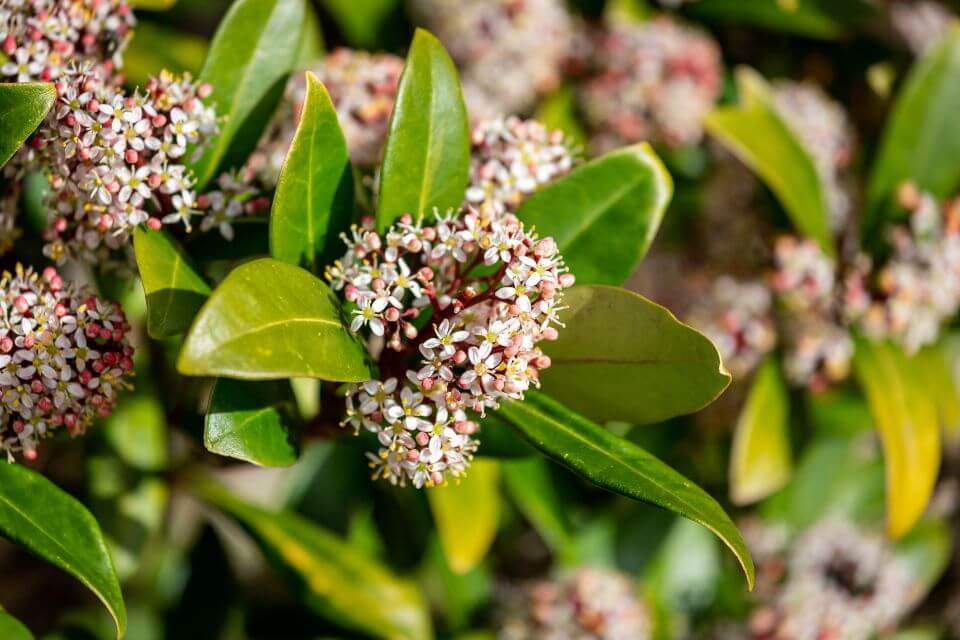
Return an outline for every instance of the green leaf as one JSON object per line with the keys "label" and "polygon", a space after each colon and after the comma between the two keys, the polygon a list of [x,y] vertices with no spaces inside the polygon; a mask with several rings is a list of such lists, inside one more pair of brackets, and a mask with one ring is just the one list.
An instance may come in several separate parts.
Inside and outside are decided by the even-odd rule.
{"label": "green leaf", "polygon": [[281,171],[270,215],[270,253],[276,259],[296,265],[304,264],[316,274],[338,252],[343,254],[343,246],[338,234],[350,225],[353,202],[353,176],[346,143],[338,122],[337,113],[325,88],[313,73],[306,72],[306,95],[299,124]]}
{"label": "green leaf", "polygon": [[769,357],[756,373],[745,405],[742,410],[735,429],[730,462],[730,493],[732,503],[740,505],[750,504],[765,498],[781,488],[789,481],[792,469],[789,435],[789,404],[788,391],[775,358]]}
{"label": "green leaf", "polygon": [[[170,9],[176,4],[177,0],[130,0],[129,4],[132,8],[155,11],[164,11]],[[140,25],[138,24],[138,30]]]}
{"label": "green leaf", "polygon": [[731,377],[724,369],[715,346],[704,336],[676,319],[670,311],[632,292],[609,286],[577,286],[564,294],[563,303],[567,308],[559,316],[566,326],[560,330],[558,340],[543,347],[553,364],[541,373],[544,391],[556,398],[561,398],[573,409],[599,422],[620,421],[636,424],[654,423],[679,415],[695,412],[712,402],[728,385]]}
{"label": "green leaf", "polygon": [[435,206],[442,211],[461,206],[468,180],[470,146],[467,113],[455,66],[446,51],[437,39],[425,30],[417,29],[401,76],[384,151],[377,216],[377,229],[383,231],[403,214],[428,214]]}
{"label": "green leaf", "polygon": [[[287,76],[295,67],[300,46],[300,36],[305,20],[306,7],[304,0],[236,0],[218,27],[200,75],[201,81],[209,83],[214,89],[209,101],[216,106],[218,116],[225,118],[220,135],[213,140],[193,167],[198,180],[197,188],[201,189],[218,173],[229,151],[234,152],[243,159],[255,146],[266,123],[268,113],[272,113],[281,95]],[[242,147],[245,152],[231,148],[235,145]]]}
{"label": "green leaf", "polygon": [[720,556],[715,539],[707,529],[691,521],[677,518],[652,562],[652,566],[645,573],[645,581],[669,607],[672,612],[694,612],[711,604],[715,596],[721,572]]}
{"label": "green leaf", "polygon": [[834,255],[824,188],[812,158],[776,110],[768,83],[756,72],[746,67],[739,67],[736,72],[740,104],[717,108],[705,118],[705,128],[737,157],[753,169],[777,197],[799,232],[817,241],[828,255]]}
{"label": "green leaf", "polygon": [[864,229],[865,233],[872,233],[891,211],[896,188],[904,181],[912,180],[922,189],[941,199],[952,196],[960,181],[960,132],[956,125],[956,115],[960,110],[960,28],[953,28],[930,53],[916,62],[899,93],[884,132],[869,181]]}
{"label": "green leaf", "polygon": [[312,4],[308,4],[305,17],[299,50],[297,55],[295,69],[302,69],[309,66],[316,61],[322,58],[325,48],[322,30],[319,18]]}
{"label": "green leaf", "polygon": [[937,344],[926,347],[913,356],[913,360],[917,363],[916,372],[923,377],[923,383],[935,405],[946,440],[954,442],[960,434],[960,389],[958,389],[957,377],[948,360],[951,356],[950,349],[956,346],[949,344],[954,336],[950,336]]}
{"label": "green leaf", "polygon": [[166,231],[154,231],[139,226],[134,232],[134,250],[147,304],[147,328],[149,335],[155,339],[177,335],[187,330],[199,310],[210,295],[211,289],[189,263],[189,258]]}
{"label": "green leaf", "polygon": [[535,225],[541,236],[553,236],[568,266],[580,284],[622,284],[636,268],[654,239],[672,194],[672,180],[660,160],[647,144],[639,144],[614,151],[587,163],[530,196],[518,210],[518,216],[527,226]]}
{"label": "green leaf", "polygon": [[355,629],[381,638],[415,640],[426,640],[433,637],[428,611],[421,595],[415,586],[395,576],[387,569],[330,533],[293,513],[269,511],[244,502],[230,494],[226,489],[207,480],[196,480],[192,486],[200,497],[224,511],[242,524],[256,539],[271,561],[283,568],[303,591],[307,604],[319,614]]}
{"label": "green leaf", "polygon": [[93,517],[82,504],[41,475],[17,464],[0,463],[0,486],[4,487],[0,495],[0,533],[17,544],[73,575],[99,598],[107,608],[115,624],[118,638],[122,637],[126,626],[126,612],[114,565],[99,526]]}
{"label": "green leaf", "polygon": [[495,537],[501,511],[499,488],[500,467],[497,461],[477,458],[464,478],[444,486],[428,489],[427,495],[447,564],[454,573],[463,575],[478,565],[488,553]]}
{"label": "green leaf", "polygon": [[34,636],[25,625],[8,613],[0,611],[0,638],[4,638],[4,640],[34,640]]}
{"label": "green leaf", "polygon": [[[531,523],[560,562],[573,565],[575,557],[574,543],[570,528],[560,497],[553,484],[548,463],[538,457],[526,459],[506,461],[502,463],[503,475],[507,490],[519,510]],[[485,422],[484,439],[490,429]],[[494,429],[506,429],[504,425],[497,425]]]}
{"label": "green leaf", "polygon": [[144,471],[156,471],[164,469],[168,462],[167,418],[163,406],[155,394],[141,393],[120,402],[112,415],[107,419],[105,432],[108,440],[123,461],[135,468]]}
{"label": "green leaf", "polygon": [[199,313],[186,338],[178,362],[180,373],[196,376],[214,376],[254,380],[306,377],[349,382],[365,381],[372,376],[365,347],[342,322],[339,304],[333,293],[322,281],[300,268],[268,258],[244,264],[232,271],[214,291]]}
{"label": "green leaf", "polygon": [[321,4],[332,16],[350,44],[356,47],[368,49],[374,49],[381,44],[380,39],[382,29],[389,25],[387,21],[397,8],[398,0],[321,0]]}
{"label": "green leaf", "polygon": [[210,407],[205,420],[204,445],[211,452],[264,466],[278,467],[292,465],[298,460],[297,448],[291,440],[288,425],[294,401],[290,384],[286,381],[253,382],[219,379],[211,392]]}
{"label": "green leaf", "polygon": [[622,495],[659,506],[701,524],[718,536],[730,549],[739,561],[751,590],[754,582],[754,566],[745,542],[736,527],[718,503],[704,491],[676,471],[633,443],[615,435],[539,392],[527,392],[525,400],[504,402],[498,413],[544,454],[601,487]]}
{"label": "green leaf", "polygon": [[56,100],[56,89],[52,83],[0,83],[0,167],[4,166],[33,132],[38,128]]}
{"label": "green leaf", "polygon": [[836,39],[842,35],[843,28],[830,13],[823,8],[817,0],[701,0],[690,7],[690,14],[699,19],[744,23],[809,37],[825,39]]}
{"label": "green leaf", "polygon": [[152,76],[156,76],[163,70],[179,73],[188,72],[195,75],[199,73],[209,48],[209,43],[205,38],[151,21],[140,21],[133,32],[133,36],[123,53],[125,84],[132,87],[144,87]]}
{"label": "green leaf", "polygon": [[931,496],[937,479],[941,457],[939,428],[936,409],[915,369],[916,363],[911,363],[899,348],[889,344],[870,342],[862,339],[857,342],[854,360],[856,374],[864,389],[879,432],[884,454],[886,485],[887,529],[890,536],[896,539],[907,533],[921,517]]}

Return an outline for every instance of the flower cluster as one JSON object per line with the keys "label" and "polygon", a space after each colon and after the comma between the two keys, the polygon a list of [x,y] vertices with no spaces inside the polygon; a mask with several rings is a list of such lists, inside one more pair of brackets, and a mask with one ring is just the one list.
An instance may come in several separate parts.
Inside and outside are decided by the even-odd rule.
{"label": "flower cluster", "polygon": [[942,325],[956,314],[960,306],[960,198],[951,200],[941,206],[934,197],[917,189],[915,185],[906,183],[897,191],[898,204],[909,211],[909,223],[893,227],[890,232],[892,256],[873,272],[869,303],[863,303],[849,312],[866,335],[877,339],[892,338],[911,353],[937,340]]}
{"label": "flower cluster", "polygon": [[21,174],[26,167],[37,166],[47,174],[51,187],[46,203],[51,217],[45,238],[47,255],[59,263],[70,255],[91,262],[102,262],[110,251],[121,248],[135,226],[144,222],[157,229],[163,223],[183,222],[189,229],[191,217],[199,213],[194,186],[195,178],[183,162],[189,146],[199,149],[217,132],[215,112],[203,102],[211,87],[195,83],[189,75],[178,76],[165,72],[150,81],[144,92],[126,93],[91,68],[81,69],[68,69],[57,84],[58,100],[28,147],[22,150],[10,171]]}
{"label": "flower cluster", "polygon": [[824,187],[832,229],[842,229],[849,220],[851,209],[851,199],[845,184],[845,171],[852,159],[855,143],[855,135],[852,123],[841,105],[832,99],[816,84],[780,81],[774,84],[774,98],[778,111],[811,156]]}
{"label": "flower cluster", "polygon": [[133,349],[126,338],[130,327],[119,305],[101,301],[83,287],[65,283],[53,268],[47,268],[41,275],[18,265],[15,274],[5,272],[0,279],[0,443],[9,458],[21,451],[26,458],[35,458],[39,439],[64,426],[71,435],[81,434],[98,417],[111,415],[118,391],[128,387],[133,365]]}
{"label": "flower cluster", "polygon": [[597,67],[587,70],[588,76],[580,87],[580,99],[586,121],[592,133],[591,145],[597,154],[628,144],[646,140],[678,147],[698,142],[703,135],[702,120],[718,98],[721,87],[722,73],[719,48],[705,32],[680,24],[664,15],[642,23],[618,25],[596,35],[596,54],[592,57]]}
{"label": "flower cluster", "polygon": [[[437,216],[432,226],[405,216],[381,237],[368,226],[352,228],[344,258],[328,269],[327,278],[354,306],[351,329],[367,338],[372,352],[384,347],[379,356],[381,378],[348,388],[346,423],[376,433],[380,444],[378,455],[369,454],[375,476],[402,485],[408,480],[418,487],[443,484],[447,475],[463,475],[478,444],[472,437],[478,427],[476,419],[504,398],[522,399],[525,389],[538,385],[539,371],[551,364],[536,343],[556,338],[562,291],[573,283],[552,238],[539,239],[511,214],[496,219],[471,211],[461,216],[451,212]],[[416,322],[424,314],[428,322]]]}
{"label": "flower cluster", "polygon": [[767,604],[755,611],[750,622],[752,637],[773,640],[821,640],[825,638],[842,638],[848,640],[866,640],[894,627],[913,605],[913,584],[906,566],[891,551],[881,536],[869,533],[846,519],[828,518],[814,525],[792,543],[784,559],[785,577]]}
{"label": "flower cluster", "polygon": [[637,587],[629,577],[615,570],[585,567],[562,579],[540,581],[510,592],[505,604],[506,611],[498,636],[499,640],[577,640],[589,638],[597,640],[644,640],[652,637],[652,623],[649,609],[636,597]]}
{"label": "flower cluster", "polygon": [[472,146],[470,170],[470,184],[466,193],[466,203],[479,207],[491,206],[498,215],[517,210],[524,199],[536,190],[567,173],[572,169],[577,159],[571,143],[560,130],[549,131],[541,122],[511,116],[479,123],[472,131]]}
{"label": "flower cluster", "polygon": [[100,66],[107,76],[120,65],[120,56],[135,21],[132,9],[125,0],[5,0],[0,6],[0,49],[8,60],[0,66],[0,80],[20,82],[41,81],[56,81],[65,75],[71,66],[85,63]]}
{"label": "flower cluster", "polygon": [[943,4],[933,0],[893,0],[889,5],[889,21],[894,32],[916,56],[923,56],[948,33],[957,16]]}
{"label": "flower cluster", "polygon": [[[337,111],[339,123],[344,134],[353,163],[361,168],[370,168],[379,163],[403,65],[403,59],[390,54],[376,54],[344,48],[338,48],[308,68],[325,86]],[[269,188],[276,185],[282,165],[296,131],[306,94],[305,74],[295,72],[288,83],[283,99],[256,150],[247,163],[262,184]]]}
{"label": "flower cluster", "polygon": [[757,366],[761,360],[776,344],[777,336],[772,313],[772,299],[769,289],[760,281],[742,282],[728,276],[722,276],[716,280],[710,293],[692,309],[688,320],[714,342],[725,365],[735,377],[745,376]]}
{"label": "flower cluster", "polygon": [[562,0],[467,0],[459,2],[444,0],[414,0],[413,5],[416,16],[442,41],[460,68],[464,94],[471,117],[475,120],[495,118],[509,113],[527,113],[534,105],[538,95],[554,90],[562,81],[562,68],[571,45],[572,31],[571,20]]}

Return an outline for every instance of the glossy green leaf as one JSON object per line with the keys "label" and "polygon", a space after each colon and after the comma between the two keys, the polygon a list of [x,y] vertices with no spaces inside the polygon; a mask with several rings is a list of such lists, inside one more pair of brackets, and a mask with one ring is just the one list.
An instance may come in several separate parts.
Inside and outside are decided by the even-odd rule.
{"label": "glossy green leaf", "polygon": [[357,47],[369,49],[374,49],[381,44],[380,39],[382,29],[390,24],[386,22],[397,9],[399,0],[321,0],[321,4],[332,16],[350,44]]}
{"label": "glossy green leaf", "polygon": [[26,140],[39,126],[56,100],[56,89],[52,83],[0,83],[0,167],[6,164]]}
{"label": "glossy green leaf", "polygon": [[672,194],[672,180],[653,150],[645,143],[614,151],[587,163],[530,196],[519,209],[518,216],[527,226],[535,225],[541,236],[553,236],[566,262],[581,284],[622,284],[636,268],[654,239]]}
{"label": "glossy green leaf", "polygon": [[252,534],[270,559],[285,570],[302,590],[307,604],[318,613],[339,623],[379,638],[411,640],[427,640],[433,637],[428,610],[420,593],[415,586],[395,576],[387,569],[335,536],[294,513],[269,511],[244,502],[230,494],[226,489],[206,480],[196,480],[193,485],[195,491],[204,499],[232,516]]}
{"label": "glossy green leaf", "polygon": [[34,640],[34,636],[25,625],[8,613],[0,610],[0,638],[4,638],[4,640]]}
{"label": "glossy green leaf", "polygon": [[[575,550],[569,523],[563,508],[561,498],[553,484],[548,463],[538,456],[526,459],[506,461],[502,463],[503,474],[506,488],[517,508],[534,527],[552,552],[563,562],[573,564]],[[485,423],[483,434],[485,439],[491,428]],[[506,425],[497,425],[492,429],[507,429]]]}
{"label": "glossy green leaf", "polygon": [[262,466],[289,466],[297,461],[297,448],[291,440],[289,424],[294,401],[290,384],[286,381],[261,381],[255,382],[219,379],[211,392],[210,405],[205,421],[204,444],[209,451],[220,455],[232,457]]}
{"label": "glossy green leaf", "polygon": [[[270,114],[278,102],[287,76],[295,67],[300,46],[300,36],[305,20],[306,6],[304,0],[235,0],[219,25],[199,78],[214,87],[209,102],[217,107],[217,116],[226,118],[220,133],[205,150],[202,156],[193,166],[200,189],[216,176],[231,148],[238,145],[248,152],[255,146]],[[238,157],[246,158],[247,153],[237,151]]]}
{"label": "glossy green leaf", "polygon": [[216,289],[200,311],[188,334],[179,357],[178,368],[183,374],[258,380],[304,377],[338,381],[357,382],[369,379],[371,374],[365,347],[342,322],[338,300],[326,284],[303,269],[267,257],[242,265],[231,272]]}
{"label": "glossy green leaf", "polygon": [[478,565],[487,554],[496,534],[501,509],[499,488],[500,468],[498,461],[486,459],[476,459],[463,479],[442,486],[429,489],[427,495],[447,564],[454,573],[465,574]]}
{"label": "glossy green leaf", "polygon": [[211,293],[210,287],[190,264],[189,259],[176,242],[164,231],[154,231],[139,226],[134,232],[134,249],[147,304],[147,327],[149,335],[155,339],[177,335],[187,330],[197,313]]}
{"label": "glossy green leaf", "polygon": [[381,232],[403,214],[429,214],[435,206],[442,211],[461,206],[468,180],[470,146],[467,113],[455,66],[440,42],[428,32],[418,28],[414,37],[400,81],[384,150],[377,216],[377,227]]}
{"label": "glossy green leaf", "polygon": [[789,434],[789,400],[787,386],[782,377],[777,360],[771,357],[756,371],[747,400],[736,425],[730,461],[730,493],[732,503],[740,505],[751,504],[768,496],[783,487],[789,480],[792,470]]}
{"label": "glossy green leaf", "polygon": [[528,392],[525,400],[504,402],[498,413],[544,454],[599,486],[634,499],[657,505],[701,524],[718,536],[736,556],[745,574],[748,585],[751,589],[754,581],[754,565],[743,538],[729,517],[712,497],[683,476],[635,444],[617,436],[539,392]]}
{"label": "glossy green leaf", "polygon": [[544,344],[553,364],[541,373],[544,391],[556,398],[560,398],[573,409],[599,422],[620,421],[635,424],[654,423],[679,415],[695,412],[712,402],[728,385],[731,376],[724,369],[715,346],[704,336],[676,319],[667,309],[631,292],[609,286],[578,286],[565,293],[561,318],[564,324],[557,341]]}
{"label": "glossy green leaf", "polygon": [[209,42],[203,37],[151,21],[142,21],[137,24],[129,43],[123,52],[123,73],[126,85],[134,87],[145,87],[151,76],[156,76],[164,69],[177,73],[188,72],[195,75],[199,73],[209,48]]}
{"label": "glossy green leaf", "polygon": [[904,181],[910,180],[939,199],[952,196],[960,182],[960,132],[956,125],[956,115],[960,110],[960,28],[954,27],[930,53],[917,61],[900,90],[882,137],[868,187],[864,232],[871,233],[895,207],[894,198],[896,189]]}
{"label": "glossy green leaf", "polygon": [[898,347],[887,344],[858,340],[855,353],[854,365],[857,376],[865,392],[879,432],[883,448],[886,481],[887,529],[891,537],[900,538],[910,530],[922,515],[932,494],[937,479],[941,456],[939,430],[936,408],[926,392],[920,376],[916,375],[911,363]]}
{"label": "glossy green leaf", "polygon": [[753,169],[777,197],[799,232],[817,241],[828,255],[834,255],[824,188],[811,157],[783,119],[776,111],[768,83],[756,72],[743,66],[735,70],[740,103],[734,106],[719,107],[705,117],[706,130],[742,161]]}
{"label": "glossy green leaf", "polygon": [[270,241],[271,255],[278,260],[307,267],[317,275],[336,253],[343,254],[343,245],[338,233],[346,230],[352,217],[353,197],[353,176],[346,142],[339,125],[337,113],[325,88],[313,73],[306,72],[306,94],[298,127],[280,174],[270,216]]}
{"label": "glossy green leaf", "polygon": [[122,636],[126,627],[126,612],[114,565],[99,526],[94,518],[82,504],[41,475],[18,464],[0,463],[0,486],[4,487],[0,495],[0,534],[74,576],[101,600],[114,620],[118,639]]}

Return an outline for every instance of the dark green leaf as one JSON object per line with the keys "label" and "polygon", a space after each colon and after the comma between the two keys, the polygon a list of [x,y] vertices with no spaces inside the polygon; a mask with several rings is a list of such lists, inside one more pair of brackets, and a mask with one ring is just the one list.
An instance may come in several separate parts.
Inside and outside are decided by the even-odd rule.
{"label": "dark green leaf", "polygon": [[576,169],[566,176],[536,192],[525,201],[518,212],[518,217],[528,225],[535,225],[541,236],[553,236],[568,266],[580,284],[622,284],[636,268],[654,239],[672,194],[672,180],[657,156],[647,144],[640,144],[611,152]]}
{"label": "dark green leaf", "polygon": [[114,566],[99,526],[93,517],[82,504],[42,476],[18,464],[0,463],[0,531],[2,535],[76,577],[102,601],[114,620],[118,639],[122,636],[126,627],[126,611]]}
{"label": "dark green leaf", "polygon": [[[295,69],[300,46],[300,36],[305,20],[305,0],[236,0],[218,27],[199,78],[214,88],[209,101],[216,106],[218,116],[225,117],[220,133],[193,166],[200,188],[207,184],[217,173],[232,146],[240,145],[248,151],[254,147],[267,121],[259,116],[271,113],[278,101],[288,74]],[[248,124],[247,119],[258,120]],[[241,133],[244,139],[237,139]]]}
{"label": "dark green leaf", "polygon": [[297,461],[297,448],[291,441],[288,425],[294,402],[290,385],[287,381],[252,382],[221,379],[216,382],[211,394],[210,407],[205,421],[204,444],[210,452],[235,458],[263,466],[289,466]]}
{"label": "dark green leaf", "polygon": [[418,29],[414,37],[401,78],[384,151],[377,217],[378,230],[383,231],[403,214],[428,214],[435,206],[442,211],[461,206],[468,180],[470,146],[467,114],[455,66],[440,42],[428,32]]}
{"label": "dark green leaf", "polygon": [[191,266],[188,258],[172,238],[165,232],[138,227],[134,233],[134,249],[147,304],[147,327],[149,335],[154,338],[162,338],[180,334],[188,328],[199,310],[210,295],[211,289],[204,280]]}
{"label": "dark green leaf", "polygon": [[187,375],[224,377],[255,380],[307,377],[338,381],[357,382],[370,379],[371,372],[365,347],[342,322],[339,304],[332,291],[320,280],[303,269],[268,258],[244,264],[232,271],[216,289],[199,313],[188,334],[179,357],[178,369]]}
{"label": "dark green leaf", "polygon": [[248,504],[233,496],[225,489],[209,481],[199,480],[194,482],[194,489],[202,498],[234,517],[255,537],[270,559],[288,572],[305,594],[307,604],[317,612],[340,623],[380,638],[416,640],[433,638],[429,615],[420,593],[415,586],[395,576],[387,569],[325,530],[290,512],[273,512]]}
{"label": "dark green leaf", "polygon": [[337,113],[325,88],[313,73],[306,72],[306,95],[298,127],[280,174],[270,216],[270,239],[271,255],[278,260],[307,267],[316,274],[338,253],[344,253],[339,233],[348,227],[351,219],[353,200],[353,177],[347,146],[339,125]]}
{"label": "dark green leaf", "polygon": [[798,231],[817,241],[828,255],[834,255],[824,188],[811,157],[802,144],[775,109],[769,85],[756,71],[742,66],[735,71],[740,102],[737,106],[719,107],[705,118],[705,128],[728,149],[754,170],[778,198]]}
{"label": "dark green leaf", "polygon": [[56,89],[52,83],[0,83],[0,168],[7,162],[41,123],[56,100]]}
{"label": "dark green leaf", "polygon": [[561,398],[573,409],[599,422],[616,420],[636,424],[652,423],[699,410],[714,400],[727,386],[731,377],[724,369],[715,346],[704,336],[676,319],[668,310],[632,292],[609,286],[576,286],[564,295],[563,304],[569,307],[560,314],[564,325],[557,340],[543,347],[553,364],[541,374],[544,391],[556,398]]}
{"label": "dark green leaf", "polygon": [[883,135],[869,182],[864,230],[869,234],[891,212],[895,190],[903,181],[912,180],[921,188],[939,198],[952,197],[960,179],[960,130],[956,125],[956,115],[960,110],[960,28],[954,28],[929,54],[919,60],[909,74],[898,96]]}
{"label": "dark green leaf", "polygon": [[7,640],[34,640],[33,634],[18,620],[6,612],[0,611],[0,638]]}
{"label": "dark green leaf", "polygon": [[133,87],[145,87],[151,76],[156,76],[163,70],[179,73],[187,72],[196,75],[201,69],[210,44],[205,38],[151,21],[141,21],[137,25],[129,44],[123,53],[123,74],[127,85]]}
{"label": "dark green leaf", "polygon": [[657,505],[701,524],[718,536],[732,551],[740,563],[750,589],[754,581],[753,563],[742,536],[719,504],[705,492],[680,474],[638,446],[611,433],[539,392],[528,392],[525,400],[505,402],[498,413],[543,453],[601,487],[628,497]]}

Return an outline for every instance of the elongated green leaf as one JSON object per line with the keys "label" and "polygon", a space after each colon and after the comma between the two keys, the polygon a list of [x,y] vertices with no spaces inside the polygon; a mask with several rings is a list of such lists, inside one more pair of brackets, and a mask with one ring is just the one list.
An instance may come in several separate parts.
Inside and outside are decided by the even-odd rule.
{"label": "elongated green leaf", "polygon": [[226,117],[220,135],[212,142],[193,166],[198,179],[198,188],[202,188],[216,175],[231,148],[243,160],[255,145],[280,97],[287,76],[295,67],[300,46],[300,36],[305,20],[305,0],[235,0],[218,28],[199,78],[214,88],[209,102],[216,105],[218,116]]}
{"label": "elongated green leaf", "polygon": [[25,625],[8,613],[0,611],[0,638],[7,640],[34,640],[34,636]]}
{"label": "elongated green leaf", "polygon": [[383,45],[380,41],[381,31],[387,23],[388,18],[397,10],[398,0],[321,0],[321,5],[329,12],[351,45],[361,48],[372,49]]}
{"label": "elongated green leaf", "polygon": [[337,113],[325,88],[313,73],[306,72],[306,96],[297,130],[280,174],[270,216],[270,247],[272,257],[289,263],[306,266],[317,274],[337,250],[342,254],[343,248],[338,235],[350,225],[353,201],[353,179],[347,146],[338,122]]}
{"label": "elongated green leaf", "polygon": [[41,123],[56,100],[56,89],[52,83],[0,83],[0,167],[4,166],[7,162]]}
{"label": "elongated green leaf", "polygon": [[170,9],[176,4],[177,0],[131,0],[130,6],[134,8],[155,11],[164,11]]}
{"label": "elongated green leaf", "polygon": [[[842,35],[843,31],[842,25],[827,11],[823,8],[818,0],[798,0],[791,2],[772,0],[701,0],[690,7],[691,14],[700,19],[752,24],[774,30],[787,32],[814,38],[835,39]],[[839,0],[829,0],[835,4]]]}
{"label": "elongated green leaf", "polygon": [[241,501],[219,486],[207,480],[194,481],[194,490],[204,499],[234,517],[255,537],[270,559],[289,573],[305,594],[307,604],[320,614],[357,630],[385,639],[426,640],[433,637],[428,611],[421,595],[415,586],[396,577],[387,569],[330,533],[293,513],[268,511]]}
{"label": "elongated green leaf", "polygon": [[672,180],[653,150],[647,144],[639,144],[609,153],[582,166],[560,179],[536,192],[525,201],[518,212],[518,217],[528,225],[535,225],[541,236],[553,236],[568,266],[581,284],[622,284],[639,264],[654,238],[672,194]]}
{"label": "elongated green leaf", "polygon": [[[504,479],[507,490],[520,511],[531,523],[554,554],[563,562],[574,564],[575,549],[570,527],[563,509],[560,497],[552,483],[548,463],[539,457],[532,457],[527,459],[506,461],[502,463]],[[491,427],[485,426],[484,438]],[[502,429],[506,426],[496,425],[493,429]]]}
{"label": "elongated green leaf", "polygon": [[211,392],[210,407],[205,421],[204,444],[209,451],[264,466],[289,466],[297,461],[297,448],[291,441],[288,424],[294,401],[290,384],[286,381],[253,382],[219,379]]}
{"label": "elongated green leaf", "polygon": [[617,436],[538,392],[528,392],[526,400],[505,402],[498,413],[544,454],[596,484],[611,491],[664,508],[701,524],[718,536],[732,551],[740,563],[750,589],[754,581],[753,563],[742,536],[719,504],[708,494],[677,472],[635,444]]}
{"label": "elongated green leaf", "polygon": [[947,441],[955,441],[960,433],[960,391],[955,373],[948,362],[950,345],[950,337],[944,341],[925,348],[912,357],[916,365],[917,374],[923,377],[924,384],[937,409],[937,413]]}
{"label": "elongated green leaf", "polygon": [[126,627],[126,613],[118,579],[106,544],[97,522],[82,504],[42,476],[18,464],[1,463],[0,472],[0,534],[74,576],[101,600],[114,620],[118,639],[122,636]]}
{"label": "elongated green leaf", "polygon": [[137,228],[134,233],[134,249],[147,303],[147,327],[149,335],[154,338],[162,338],[180,334],[188,328],[199,310],[210,295],[211,289],[204,280],[191,266],[188,258],[182,250],[166,232]]}
{"label": "elongated green leaf", "polygon": [[938,474],[941,456],[940,441],[936,409],[922,385],[922,380],[911,371],[911,364],[899,348],[886,344],[858,340],[856,347],[854,363],[857,376],[863,386],[880,435],[883,448],[886,481],[887,527],[889,535],[898,539],[908,532],[922,515],[931,496]]}
{"label": "elongated green leaf", "polygon": [[892,201],[896,189],[903,181],[912,180],[921,188],[939,198],[951,197],[960,182],[960,132],[956,125],[956,115],[960,110],[960,28],[954,28],[929,54],[916,62],[899,93],[883,135],[869,182],[864,232],[872,233],[894,207]]}
{"label": "elongated green leaf", "polygon": [[322,281],[300,268],[268,258],[244,264],[231,272],[217,288],[199,313],[188,334],[179,357],[178,368],[183,374],[258,380],[303,377],[355,382],[370,379],[371,373],[365,348],[341,321],[341,311],[334,295]]}
{"label": "elongated green leaf", "polygon": [[828,255],[835,254],[830,232],[825,192],[812,158],[775,109],[768,84],[757,72],[742,66],[736,72],[740,105],[717,108],[705,118],[705,128],[728,149],[754,170],[778,198],[798,231],[817,241]]}
{"label": "elongated green leaf", "polygon": [[500,467],[497,461],[486,459],[476,459],[465,478],[456,483],[430,489],[427,494],[447,564],[454,573],[465,574],[475,567],[486,556],[495,537],[501,511],[499,488]]}
{"label": "elongated green leaf", "polygon": [[562,312],[561,318],[565,325],[557,341],[546,345],[545,350],[553,364],[541,374],[544,391],[556,398],[561,398],[573,409],[599,422],[614,420],[637,424],[652,423],[699,410],[714,400],[728,385],[731,377],[724,369],[715,346],[704,336],[676,319],[668,310],[634,293],[608,286],[578,286],[565,293],[563,302],[568,308]]}
{"label": "elongated green leaf", "polygon": [[377,216],[377,228],[382,231],[403,214],[416,215],[429,213],[434,206],[442,210],[459,207],[463,200],[468,178],[470,146],[467,114],[455,66],[440,42],[428,32],[418,28],[414,37],[401,78],[384,151]]}
{"label": "elongated green leaf", "polygon": [[789,480],[792,470],[788,425],[789,403],[788,392],[775,358],[769,358],[756,372],[748,398],[736,425],[730,462],[730,487],[731,501],[735,504],[749,504],[759,501],[783,487]]}

